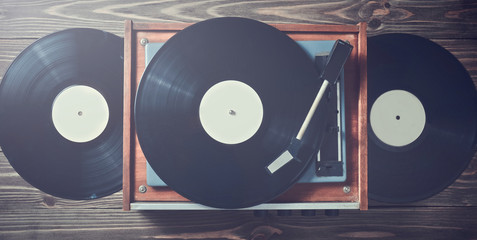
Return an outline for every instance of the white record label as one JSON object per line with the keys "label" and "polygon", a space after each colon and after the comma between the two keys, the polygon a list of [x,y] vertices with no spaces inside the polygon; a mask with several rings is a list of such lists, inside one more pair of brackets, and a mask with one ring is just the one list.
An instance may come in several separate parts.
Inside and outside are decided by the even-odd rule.
{"label": "white record label", "polygon": [[242,82],[234,80],[226,80],[213,85],[204,95],[200,103],[199,112],[200,121],[202,126],[209,136],[219,142],[226,144],[236,144],[241,143],[251,138],[258,130],[262,122],[263,116],[263,108],[261,100],[255,90],[248,85]]}
{"label": "white record label", "polygon": [[109,118],[109,109],[106,101],[102,94],[92,87],[81,85],[74,85],[66,88],[57,95],[52,106],[52,118],[54,126],[61,136],[73,142],[82,143],[90,141],[98,137],[106,128]]}
{"label": "white record label", "polygon": [[384,93],[376,99],[371,108],[370,115],[370,125],[376,137],[386,144],[395,147],[401,147],[413,143],[421,134],[425,126],[426,118],[425,110],[422,104],[418,98],[410,92],[402,90],[392,90]]}

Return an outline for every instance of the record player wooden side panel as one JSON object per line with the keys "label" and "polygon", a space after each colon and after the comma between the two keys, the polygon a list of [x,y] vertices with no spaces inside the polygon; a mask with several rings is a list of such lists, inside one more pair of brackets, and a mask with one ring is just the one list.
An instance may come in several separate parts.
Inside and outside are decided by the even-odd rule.
{"label": "record player wooden side panel", "polygon": [[[366,176],[366,153],[364,148],[360,148],[359,142],[364,139],[362,133],[366,126],[366,121],[359,124],[367,116],[360,116],[366,108],[365,96],[361,96],[366,91],[361,90],[363,81],[363,70],[359,60],[366,54],[365,44],[360,44],[366,37],[365,27],[361,25],[357,26],[276,24],[274,26],[286,33],[295,40],[335,40],[339,38],[348,41],[355,47],[345,67],[346,116],[348,173],[346,183],[329,183],[297,184],[273,202],[360,202],[360,209],[367,209],[367,197]],[[124,102],[124,156],[123,209],[130,210],[130,203],[137,202],[180,202],[189,201],[167,187],[149,187],[146,183],[146,160],[138,142],[134,127],[133,107],[136,89],[138,85],[145,67],[145,49],[141,42],[142,38],[150,42],[164,42],[177,32],[190,24],[178,23],[133,23],[127,20],[125,38],[125,91]],[[147,186],[147,191],[141,194],[138,190],[141,185]],[[349,186],[351,191],[346,194],[343,190],[344,186]]]}
{"label": "record player wooden side panel", "polygon": [[367,161],[368,157],[367,126],[368,119],[367,118],[367,36],[366,31],[367,27],[367,23],[363,22],[359,24],[358,45],[358,62],[360,77],[358,101],[358,159],[359,177],[358,181],[360,193],[359,194],[360,210],[368,210],[368,176]]}
{"label": "record player wooden side panel", "polygon": [[135,136],[131,132],[131,123],[132,97],[133,93],[131,92],[133,88],[131,86],[132,82],[131,77],[133,73],[132,65],[134,64],[131,57],[132,53],[132,47],[131,43],[132,39],[132,21],[127,20],[125,23],[124,50],[124,84],[123,107],[123,210],[130,210],[130,197],[132,194],[130,186],[133,185],[131,181],[131,168],[130,159],[133,159],[135,157],[131,153],[131,136]]}

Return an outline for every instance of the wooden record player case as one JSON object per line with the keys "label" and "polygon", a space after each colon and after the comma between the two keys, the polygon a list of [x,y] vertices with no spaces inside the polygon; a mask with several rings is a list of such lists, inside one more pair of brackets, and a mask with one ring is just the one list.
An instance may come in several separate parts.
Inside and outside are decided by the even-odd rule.
{"label": "wooden record player case", "polygon": [[[354,48],[345,66],[345,99],[347,172],[346,181],[338,183],[298,183],[272,202],[259,205],[248,209],[359,209],[364,210],[368,209],[367,186],[367,49],[366,22],[356,25],[310,25],[288,24],[270,24],[296,40],[333,40],[340,39],[350,41]],[[138,141],[134,125],[134,102],[136,91],[145,67],[145,44],[149,42],[164,42],[176,33],[191,24],[185,23],[137,23],[127,20],[125,24],[124,52],[124,97],[123,154],[123,210],[200,209],[212,209],[191,202],[167,187],[149,187],[146,183],[146,160]]]}

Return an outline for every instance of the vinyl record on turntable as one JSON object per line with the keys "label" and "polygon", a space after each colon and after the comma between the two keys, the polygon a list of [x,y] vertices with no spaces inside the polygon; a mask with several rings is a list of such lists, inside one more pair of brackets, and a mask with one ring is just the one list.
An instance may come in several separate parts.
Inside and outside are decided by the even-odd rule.
{"label": "vinyl record on turntable", "polygon": [[454,182],[466,168],[473,155],[477,132],[477,94],[472,80],[464,67],[452,54],[432,41],[414,35],[402,34],[385,34],[368,38],[368,169],[369,197],[375,200],[393,203],[413,202],[427,198],[441,191]]}
{"label": "vinyl record on turntable", "polygon": [[59,197],[78,200],[83,199],[93,199],[111,194],[121,189],[122,183],[122,136],[123,42],[121,38],[109,33],[93,29],[68,29],[41,38],[25,49],[13,62],[7,71],[0,85],[0,144],[7,158],[13,167],[24,179],[35,187],[49,194]]}
{"label": "vinyl record on turntable", "polygon": [[140,145],[149,163],[162,180],[175,191],[194,202],[218,208],[243,208],[269,201],[284,192],[298,180],[311,160],[300,161],[292,160],[272,173],[266,169],[288,146],[297,133],[321,85],[321,81],[312,61],[296,43],[282,32],[266,24],[244,18],[217,18],[197,23],[177,33],[165,43],[147,66],[138,88],[135,104],[135,124]]}

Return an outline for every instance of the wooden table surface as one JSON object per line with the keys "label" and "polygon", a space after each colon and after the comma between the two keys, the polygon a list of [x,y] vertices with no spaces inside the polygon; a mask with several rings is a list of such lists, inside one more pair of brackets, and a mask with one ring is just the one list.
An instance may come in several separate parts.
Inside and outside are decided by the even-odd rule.
{"label": "wooden table surface", "polygon": [[[456,182],[439,194],[427,200],[405,205],[391,205],[370,201],[369,211],[342,210],[339,217],[326,217],[320,210],[315,217],[305,217],[294,211],[292,216],[282,217],[273,212],[262,218],[254,217],[251,211],[140,211],[122,212],[121,192],[101,199],[89,201],[72,201],[53,197],[34,188],[23,180],[11,167],[4,155],[0,151],[0,239],[234,239],[350,239],[354,238],[417,239],[477,239],[477,156],[473,159],[468,168]],[[132,1],[106,0],[102,1],[0,0],[0,80],[16,56],[36,39],[59,30],[77,27],[95,28],[111,32],[123,37],[124,19],[142,22],[195,22],[219,16],[238,16],[251,18],[269,23],[355,24],[361,21],[368,22],[368,36],[394,32],[416,34],[433,40],[454,54],[463,64],[477,84],[477,2],[466,0],[448,0],[426,1],[411,0],[339,1],[273,1],[269,0],[253,1],[223,1],[217,0],[183,1],[164,0]]]}

